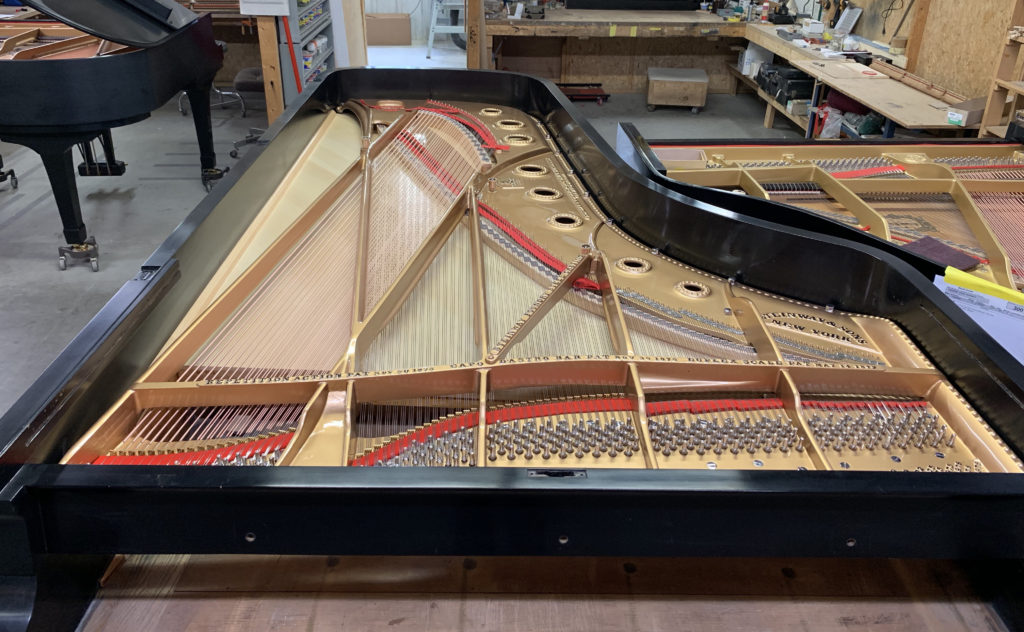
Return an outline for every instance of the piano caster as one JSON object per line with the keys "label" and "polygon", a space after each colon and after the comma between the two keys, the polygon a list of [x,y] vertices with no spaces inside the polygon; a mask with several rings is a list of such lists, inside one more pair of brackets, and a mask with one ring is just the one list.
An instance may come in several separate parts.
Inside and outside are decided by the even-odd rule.
{"label": "piano caster", "polygon": [[216,182],[222,178],[225,174],[229,172],[230,167],[226,167],[222,169],[219,168],[203,169],[201,176],[203,185],[206,191],[210,192]]}
{"label": "piano caster", "polygon": [[58,247],[58,269],[62,271],[66,270],[69,263],[73,264],[78,261],[88,260],[90,266],[94,272],[99,271],[98,252],[98,248],[94,237],[88,237],[82,244],[72,244]]}

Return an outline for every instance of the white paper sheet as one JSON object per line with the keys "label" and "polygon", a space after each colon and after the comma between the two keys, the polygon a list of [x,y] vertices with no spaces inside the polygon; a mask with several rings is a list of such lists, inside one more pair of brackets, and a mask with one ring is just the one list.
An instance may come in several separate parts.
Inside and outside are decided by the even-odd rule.
{"label": "white paper sheet", "polygon": [[943,277],[936,276],[934,284],[950,298],[981,327],[1020,362],[1024,363],[1024,305],[1019,304],[969,289],[949,284]]}

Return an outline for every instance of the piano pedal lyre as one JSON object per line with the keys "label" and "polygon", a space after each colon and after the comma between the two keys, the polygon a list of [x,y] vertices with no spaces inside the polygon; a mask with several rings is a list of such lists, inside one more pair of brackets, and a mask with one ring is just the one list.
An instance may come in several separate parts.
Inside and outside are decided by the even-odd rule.
{"label": "piano pedal lyre", "polygon": [[79,261],[87,260],[95,273],[99,270],[98,254],[98,247],[94,237],[90,236],[83,243],[63,245],[58,247],[58,269],[62,271],[66,270],[69,263],[73,264]]}

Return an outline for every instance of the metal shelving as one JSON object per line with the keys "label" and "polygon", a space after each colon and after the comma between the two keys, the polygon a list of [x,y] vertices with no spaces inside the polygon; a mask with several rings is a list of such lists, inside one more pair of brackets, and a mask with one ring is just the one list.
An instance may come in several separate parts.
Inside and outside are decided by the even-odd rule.
{"label": "metal shelving", "polygon": [[[297,0],[290,0],[288,17],[292,40],[293,51],[299,68],[299,83],[304,91],[318,75],[317,70],[322,64],[326,64],[328,70],[334,69],[334,40],[332,22],[331,4],[329,0],[312,0],[306,4],[300,5]],[[278,19],[279,51],[281,62],[283,97],[286,105],[295,101],[299,95],[300,89],[293,74],[288,47],[288,34],[284,27],[283,20]],[[322,48],[314,53],[312,61],[308,64],[304,63],[304,58],[310,55],[305,49],[309,43],[321,36],[327,36],[327,41]],[[322,15],[316,16],[307,24],[300,26],[300,21],[302,17],[318,10],[322,9]]]}

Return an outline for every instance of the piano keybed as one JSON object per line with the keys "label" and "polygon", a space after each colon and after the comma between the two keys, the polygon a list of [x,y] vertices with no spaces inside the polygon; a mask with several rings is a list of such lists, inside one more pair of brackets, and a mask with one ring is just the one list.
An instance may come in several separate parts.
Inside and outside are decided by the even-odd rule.
{"label": "piano keybed", "polygon": [[669,177],[688,183],[736,191],[797,206],[902,245],[930,236],[976,261],[970,272],[1009,288],[1024,288],[1024,158],[1014,145],[965,145],[959,148],[922,146],[790,147],[696,147],[652,146],[652,151],[661,158]]}
{"label": "piano keybed", "polygon": [[[359,160],[340,166],[325,192],[271,242],[215,301],[182,327],[136,384],[65,456],[65,463],[121,463],[368,467],[445,467],[954,470],[959,471],[1020,471],[1021,463],[893,322],[772,295],[688,266],[636,242],[609,221],[540,122],[522,112],[475,103],[349,102],[327,117],[355,117],[366,136]],[[857,222],[866,211],[835,185],[850,171],[871,184],[860,190],[890,200],[896,190],[877,183],[914,174],[897,160],[851,163],[832,160],[809,166],[706,169],[722,182],[755,183],[784,192],[789,183],[809,182],[853,210]],[[942,195],[942,213],[964,202],[959,194],[928,190],[921,195]],[[764,169],[790,171],[768,177]]]}

